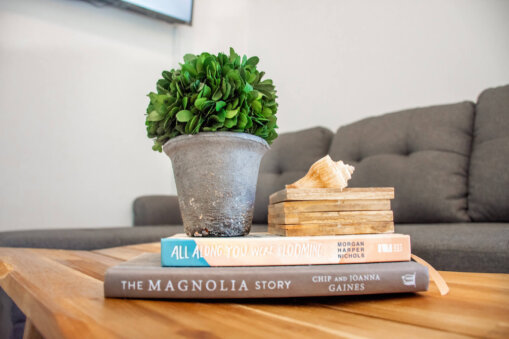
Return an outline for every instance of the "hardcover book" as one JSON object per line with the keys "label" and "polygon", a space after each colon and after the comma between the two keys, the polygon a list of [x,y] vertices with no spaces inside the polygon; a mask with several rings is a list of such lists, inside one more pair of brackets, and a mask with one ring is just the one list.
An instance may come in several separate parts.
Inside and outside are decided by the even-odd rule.
{"label": "hardcover book", "polygon": [[238,267],[161,267],[159,253],[147,253],[108,269],[105,276],[104,287],[105,297],[130,298],[203,299],[236,298],[264,298],[330,296],[414,292],[427,290],[429,282],[428,269],[424,266],[412,261],[363,264],[295,266]]}
{"label": "hardcover book", "polygon": [[339,264],[381,262],[409,261],[411,256],[410,239],[409,235],[395,234],[383,234],[324,236],[307,236],[283,237],[266,233],[252,233],[247,236],[234,238],[198,237],[191,238],[183,234],[161,239],[161,265],[170,267],[183,266],[189,267],[198,266],[264,266],[326,264]]}

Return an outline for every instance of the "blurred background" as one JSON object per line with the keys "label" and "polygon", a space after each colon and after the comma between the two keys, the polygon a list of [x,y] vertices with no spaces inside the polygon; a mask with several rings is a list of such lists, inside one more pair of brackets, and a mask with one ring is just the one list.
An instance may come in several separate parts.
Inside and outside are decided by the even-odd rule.
{"label": "blurred background", "polygon": [[194,0],[192,25],[173,24],[93,1],[61,0],[0,0],[0,231],[26,229],[123,226],[131,225],[131,203],[140,194],[176,194],[170,160],[165,155],[151,150],[152,141],[147,138],[144,124],[148,93],[153,90],[162,70],[176,67],[185,53],[227,52],[231,45],[240,54],[260,56],[259,68],[274,80],[279,97],[278,125],[281,133],[323,125],[334,131],[340,126],[367,117],[408,108],[468,100],[474,101],[482,89],[509,83],[509,1],[499,0],[418,1],[398,0],[375,1],[243,0]]}

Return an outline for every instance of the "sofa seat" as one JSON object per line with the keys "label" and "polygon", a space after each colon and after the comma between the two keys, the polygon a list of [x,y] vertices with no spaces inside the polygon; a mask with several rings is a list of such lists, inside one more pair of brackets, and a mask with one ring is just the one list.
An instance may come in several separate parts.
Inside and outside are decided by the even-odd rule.
{"label": "sofa seat", "polygon": [[411,238],[412,253],[424,259],[438,270],[495,273],[509,273],[509,223],[441,223],[439,224],[395,224],[396,233],[410,234]]}
{"label": "sofa seat", "polygon": [[183,230],[181,226],[147,226],[145,227],[124,227],[102,228],[68,229],[54,229],[4,232],[0,238],[0,247],[25,247],[76,250],[91,250],[122,246],[139,243],[153,242]]}

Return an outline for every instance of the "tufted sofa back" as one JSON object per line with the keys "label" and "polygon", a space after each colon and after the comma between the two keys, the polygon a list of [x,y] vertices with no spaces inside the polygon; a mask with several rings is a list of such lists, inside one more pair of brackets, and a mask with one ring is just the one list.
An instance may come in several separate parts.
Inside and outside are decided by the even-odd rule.
{"label": "tufted sofa back", "polygon": [[469,160],[471,151],[474,114],[474,104],[470,102],[407,110],[366,119],[340,128],[335,136],[330,149],[331,157],[335,160],[342,160],[353,165],[356,169],[350,185],[360,187],[383,186],[395,186],[395,198],[392,205],[396,222],[404,223],[459,222],[469,221],[467,210],[468,176]]}
{"label": "tufted sofa back", "polygon": [[480,96],[477,104],[466,102],[406,110],[366,119],[339,128],[336,134],[320,127],[280,135],[262,161],[257,189],[254,223],[266,223],[268,199],[270,194],[303,176],[313,162],[329,153],[334,160],[342,160],[355,166],[356,171],[349,185],[358,187],[395,186],[395,198],[392,204],[395,221],[401,223],[463,222],[472,221],[509,221],[509,130],[509,86],[485,90]]}
{"label": "tufted sofa back", "polygon": [[476,107],[475,124],[474,123],[472,154],[470,162],[468,212],[473,221],[509,221],[509,89],[509,84],[502,87],[487,89],[479,96]]}

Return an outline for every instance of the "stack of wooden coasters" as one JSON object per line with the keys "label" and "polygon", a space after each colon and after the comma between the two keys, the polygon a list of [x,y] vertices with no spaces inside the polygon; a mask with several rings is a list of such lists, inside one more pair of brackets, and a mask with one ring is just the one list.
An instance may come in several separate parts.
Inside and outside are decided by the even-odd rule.
{"label": "stack of wooden coasters", "polygon": [[287,188],[271,195],[268,215],[269,233],[286,236],[331,235],[384,233],[394,233],[393,213],[391,209],[391,201],[394,197],[394,188],[390,187],[382,188],[346,188],[342,190],[335,188]]}

